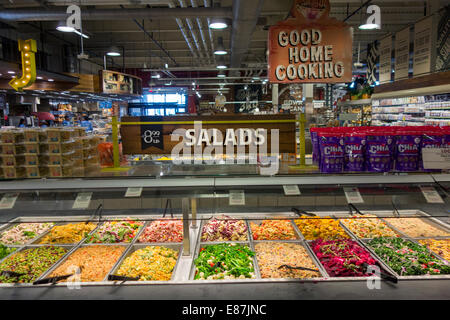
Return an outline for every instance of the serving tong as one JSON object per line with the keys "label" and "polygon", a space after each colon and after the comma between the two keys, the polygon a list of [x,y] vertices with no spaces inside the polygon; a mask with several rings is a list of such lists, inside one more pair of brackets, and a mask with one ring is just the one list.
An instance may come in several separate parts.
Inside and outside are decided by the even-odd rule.
{"label": "serving tong", "polygon": [[296,208],[292,207],[294,208],[291,208],[291,212],[292,211],[299,216],[305,215],[308,216],[312,216],[310,217],[317,216],[313,213],[307,212],[303,210]]}
{"label": "serving tong", "polygon": [[295,267],[288,265],[282,265],[278,267],[278,269],[287,268],[293,270],[300,270],[311,271],[315,272],[320,273],[319,270],[307,268],[305,267]]}

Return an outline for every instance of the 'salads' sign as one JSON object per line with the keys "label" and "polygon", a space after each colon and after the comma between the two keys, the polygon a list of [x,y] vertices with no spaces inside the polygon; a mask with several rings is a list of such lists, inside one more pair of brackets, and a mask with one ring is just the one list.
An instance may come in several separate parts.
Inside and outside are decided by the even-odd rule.
{"label": "'salads' sign", "polygon": [[346,24],[333,18],[328,17],[330,6],[328,0],[296,0],[291,11],[293,18],[280,22],[269,29],[269,80],[274,83],[335,83],[350,82],[352,78],[352,28]]}

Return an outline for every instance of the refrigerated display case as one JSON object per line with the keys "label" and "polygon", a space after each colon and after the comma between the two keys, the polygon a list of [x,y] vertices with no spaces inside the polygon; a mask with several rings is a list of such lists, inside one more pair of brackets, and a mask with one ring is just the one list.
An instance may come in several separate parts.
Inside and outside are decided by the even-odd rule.
{"label": "refrigerated display case", "polygon": [[[92,299],[395,299],[446,299],[450,298],[450,266],[444,257],[445,243],[450,237],[448,188],[450,184],[450,174],[429,174],[409,175],[396,174],[374,175],[314,175],[261,177],[253,176],[163,177],[126,177],[87,179],[54,179],[3,181],[0,185],[0,193],[17,196],[12,208],[0,210],[0,234],[21,223],[54,223],[57,227],[78,224],[95,224],[95,229],[83,234],[76,243],[59,243],[53,226],[30,236],[20,243],[4,243],[17,250],[0,260],[0,271],[9,271],[0,276],[0,297],[20,299]],[[418,245],[420,241],[432,239],[441,240],[439,252],[422,247],[430,263],[426,270],[415,275],[400,274],[370,244],[380,230],[390,239],[404,239]],[[97,245],[104,251],[117,246],[123,248],[109,265],[103,267],[100,281],[82,281],[78,283],[70,276],[77,272],[71,269],[62,274],[72,254]],[[36,274],[35,283],[19,283],[23,269],[7,270],[1,266],[18,252],[47,246],[57,246],[67,250],[55,263]],[[357,255],[361,266],[343,256],[342,269],[330,267],[326,255],[319,252],[324,244],[334,253],[333,243]],[[398,220],[416,217],[426,225],[427,234],[408,234],[408,230],[400,230]],[[130,224],[117,232],[107,228],[102,241],[91,241],[92,237],[105,223],[125,220]],[[318,228],[308,232],[303,225],[314,226],[317,221],[331,221],[342,230],[334,237],[332,227],[325,234]],[[160,270],[145,259],[141,252],[157,252],[167,269]],[[421,187],[433,187],[442,199],[443,203],[432,203],[424,197]],[[356,186],[364,203],[350,203],[344,190]],[[88,196],[85,209],[73,209],[81,193]],[[283,186],[297,185],[300,195],[287,195]],[[135,197],[125,197],[128,188],[142,188],[142,193]],[[374,269],[381,278],[379,290],[370,274]],[[220,236],[202,237],[202,231],[217,232]],[[214,219],[219,221],[206,230],[205,226]],[[56,269],[62,278],[50,279]],[[240,190],[241,199],[229,199]],[[131,264],[144,263],[144,271]],[[142,237],[150,229],[154,237]],[[210,252],[222,252],[223,256],[216,257]],[[41,243],[43,239],[53,239],[50,244]],[[224,243],[230,244],[234,250],[226,250]],[[210,274],[199,274],[206,267]],[[147,247],[131,258],[136,251]]]}

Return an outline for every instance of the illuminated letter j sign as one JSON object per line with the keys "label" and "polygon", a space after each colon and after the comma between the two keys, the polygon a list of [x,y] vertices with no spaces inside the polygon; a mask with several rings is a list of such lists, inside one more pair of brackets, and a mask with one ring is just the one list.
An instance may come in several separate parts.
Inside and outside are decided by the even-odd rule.
{"label": "illuminated letter j sign", "polygon": [[35,82],[36,78],[36,74],[35,53],[37,52],[37,48],[36,41],[32,39],[24,40],[19,39],[18,42],[19,51],[21,52],[22,70],[22,76],[19,78],[13,78],[8,84],[17,91],[22,91],[23,88],[31,86]]}

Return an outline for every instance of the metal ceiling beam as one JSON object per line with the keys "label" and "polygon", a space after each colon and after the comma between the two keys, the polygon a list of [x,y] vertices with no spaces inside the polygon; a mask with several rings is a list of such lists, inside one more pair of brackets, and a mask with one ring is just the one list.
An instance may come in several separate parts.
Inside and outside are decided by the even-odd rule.
{"label": "metal ceiling beam", "polygon": [[[144,19],[149,18],[153,19],[182,18],[213,17],[219,17],[232,18],[232,12],[231,8],[218,7],[220,8],[158,8],[118,9],[98,9],[82,8],[81,15],[83,21],[95,21],[110,20],[115,21],[119,20],[140,19]],[[24,9],[7,9],[0,11],[0,20],[13,21],[57,21],[67,19],[67,14],[65,9],[57,8],[44,9],[34,8],[26,8]]]}

